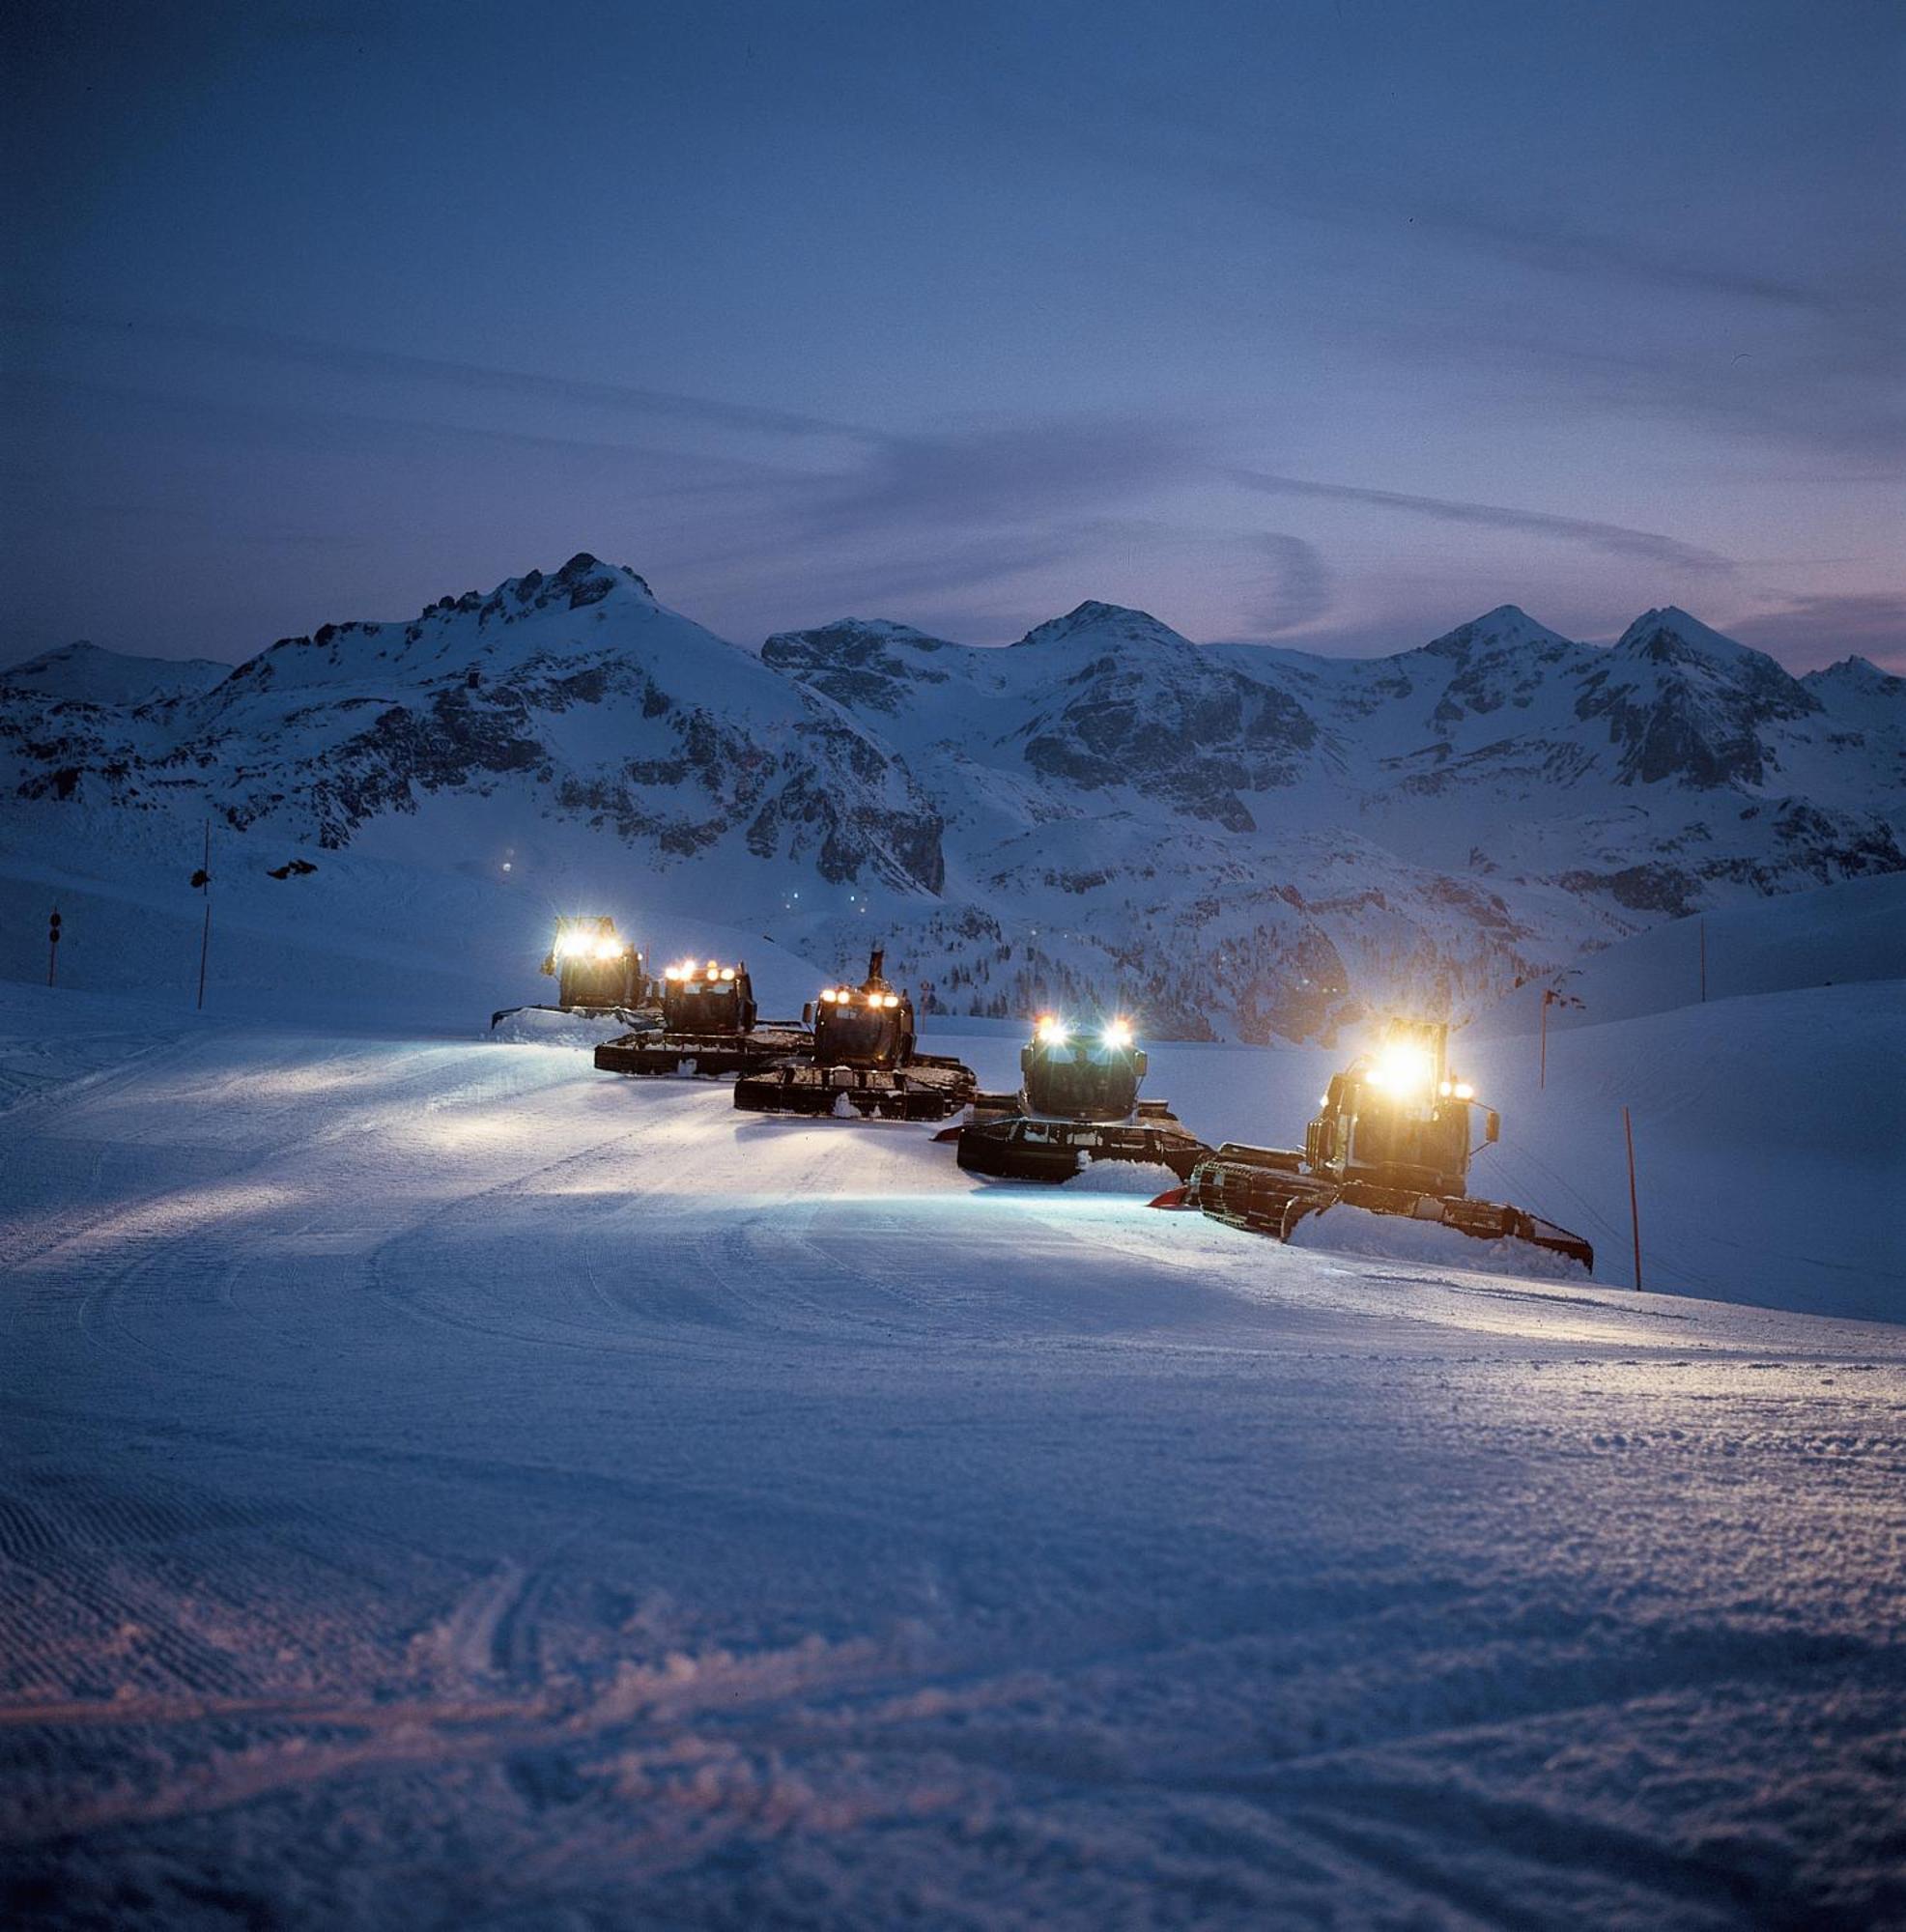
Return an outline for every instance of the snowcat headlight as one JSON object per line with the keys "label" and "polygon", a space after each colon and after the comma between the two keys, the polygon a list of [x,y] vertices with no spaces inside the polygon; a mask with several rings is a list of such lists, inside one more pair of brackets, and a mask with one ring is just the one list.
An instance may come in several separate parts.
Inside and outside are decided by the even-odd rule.
{"label": "snowcat headlight", "polygon": [[1454,1087],[1454,1096],[1461,1101],[1468,1101],[1473,1099],[1475,1095],[1475,1091],[1472,1085],[1466,1082],[1455,1082]]}
{"label": "snowcat headlight", "polygon": [[822,989],[819,997],[822,1004],[832,1004],[837,996],[832,988]]}
{"label": "snowcat headlight", "polygon": [[1056,1017],[1045,1017],[1038,1022],[1036,1037],[1039,1043],[1054,1046],[1066,1044],[1069,1037],[1069,1029],[1064,1021]]}
{"label": "snowcat headlight", "polygon": [[882,996],[882,1005],[887,1009],[896,1009],[900,1003],[898,995],[893,993],[889,993]]}
{"label": "snowcat headlight", "polygon": [[623,947],[615,940],[606,939],[598,942],[594,950],[597,960],[608,961],[621,957]]}
{"label": "snowcat headlight", "polygon": [[1434,1069],[1431,1056],[1422,1048],[1401,1041],[1392,1041],[1383,1048],[1368,1076],[1371,1084],[1382,1090],[1403,1094],[1421,1091],[1429,1086]]}
{"label": "snowcat headlight", "polygon": [[1102,1034],[1102,1042],[1105,1047],[1115,1050],[1122,1050],[1130,1046],[1133,1040],[1133,1034],[1129,1023],[1123,1020],[1115,1020],[1106,1025]]}
{"label": "snowcat headlight", "polygon": [[723,982],[732,982],[736,978],[735,970],[731,968],[723,969],[720,977]]}

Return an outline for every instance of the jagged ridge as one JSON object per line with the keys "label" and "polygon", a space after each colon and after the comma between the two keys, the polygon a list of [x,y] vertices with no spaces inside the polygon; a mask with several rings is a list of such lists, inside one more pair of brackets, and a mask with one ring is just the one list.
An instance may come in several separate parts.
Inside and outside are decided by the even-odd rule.
{"label": "jagged ridge", "polygon": [[662,606],[640,575],[581,553],[558,570],[437,600],[408,623],[345,623],[283,640],[212,683],[195,665],[165,681],[127,658],[89,679],[85,654],[52,653],[0,679],[0,742],[13,796],[155,810],[210,804],[230,825],[337,847],[386,822],[485,799],[514,822],[561,826],[629,846],[663,895],[696,889],[791,943],[832,953],[864,937],[869,911],[891,937],[896,961],[945,1004],[1010,1011],[1050,996],[1137,1002],[1160,1030],[1323,1037],[1368,1004],[1402,1000],[1460,1012],[1512,981],[1659,918],[1728,898],[1906,867],[1898,842],[1906,780],[1906,685],[1856,661],[1804,680],[1676,610],[1647,611],[1609,650],[1575,643],[1506,605],[1418,648],[1369,662],[1190,642],[1148,613],[1088,601],[1001,651],[973,648],[886,621],[845,619],[742,649]]}

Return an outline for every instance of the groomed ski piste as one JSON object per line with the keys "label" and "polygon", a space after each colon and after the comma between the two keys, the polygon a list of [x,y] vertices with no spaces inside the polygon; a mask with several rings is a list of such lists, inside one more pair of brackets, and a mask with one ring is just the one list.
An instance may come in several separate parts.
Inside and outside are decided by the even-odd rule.
{"label": "groomed ski piste", "polygon": [[[1511,1004],[1462,1041],[1463,1065],[1505,1122],[1475,1180],[1589,1235],[1597,1277],[1431,1228],[1325,1214],[1287,1247],[1145,1204],[1172,1177],[1106,1167],[1061,1190],[977,1180],[921,1125],[750,1117],[721,1084],[597,1074],[588,1026],[487,1037],[490,1009],[535,993],[536,924],[515,957],[434,886],[346,924],[396,873],[327,857],[308,899],[220,900],[207,1013],[191,1010],[195,904],[66,877],[68,985],[32,985],[39,924],[10,919],[0,995],[0,1906],[16,1924],[462,1926],[799,1925],[1875,1926],[1906,1918],[1906,1263],[1898,1236],[1906,1010],[1897,978],[1857,980],[1791,944],[1753,986],[1689,1004],[1681,952],[1586,962],[1578,986],[1620,985],[1621,1017],[1553,1024],[1543,1089],[1533,1017]],[[1149,1084],[1201,1135],[1290,1144],[1341,1054],[1152,1042]],[[809,996],[815,969],[742,934],[685,925],[660,943],[748,956],[774,1009]],[[942,1021],[923,1042],[1010,1087],[1022,1027]],[[1876,897],[1839,889],[1756,910],[1822,949]],[[1636,1122],[1646,1293],[1631,1281],[1621,1105]],[[15,904],[49,882],[12,861]]]}

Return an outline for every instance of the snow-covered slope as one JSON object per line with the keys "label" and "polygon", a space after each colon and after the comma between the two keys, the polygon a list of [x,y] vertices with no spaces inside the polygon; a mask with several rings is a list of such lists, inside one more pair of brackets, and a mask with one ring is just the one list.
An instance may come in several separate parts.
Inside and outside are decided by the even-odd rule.
{"label": "snow-covered slope", "polygon": [[1750,995],[1874,981],[1906,981],[1906,873],[1892,873],[1769,900],[1746,901],[1707,915],[1664,923],[1568,968],[1519,987],[1476,1020],[1471,1037],[1533,1032],[1540,1026],[1543,992],[1550,989],[1563,997],[1549,1011],[1550,1032],[1694,1006],[1704,997],[1711,1003]]}
{"label": "snow-covered slope", "polygon": [[1371,1009],[1402,1005],[1465,1018],[1514,985],[1666,918],[1906,867],[1906,708],[1882,674],[1854,663],[1803,681],[1676,610],[1650,611],[1609,650],[1571,642],[1507,605],[1420,648],[1376,661],[1324,660],[1283,649],[1194,645],[1150,614],[1089,602],[1001,651],[968,647],[886,621],[847,620],[742,650],[658,604],[641,578],[582,554],[558,571],[440,601],[408,624],[347,624],[278,643],[212,687],[112,699],[18,682],[0,689],[0,790],[69,813],[63,832],[14,807],[0,835],[13,847],[91,847],[100,814],[212,815],[272,865],[290,848],[340,850],[509,883],[553,904],[611,871],[642,896],[621,918],[719,917],[839,971],[876,935],[936,1007],[1001,1015],[1053,1000],[1127,1006],[1154,1036],[1329,1040]]}
{"label": "snow-covered slope", "polygon": [[[372,992],[363,1032],[194,1020],[175,1004],[0,985],[0,1917],[22,1926],[1012,1926],[1856,1928],[1897,1922],[1906,1891],[1898,1821],[1906,1608],[1906,1329],[1323,1248],[1289,1249],[1124,1195],[992,1185],[963,1175],[927,1128],[740,1116],[722,1086],[598,1077],[579,1051],[392,1037]],[[1570,1033],[1543,1114],[1514,1089],[1515,1039],[1480,1074],[1509,1096],[1508,1179],[1551,1211],[1622,1199],[1613,1101],[1636,1102],[1651,1278],[1881,1286],[1857,1245],[1883,1224],[1884,1144],[1871,1144],[1865,1212],[1844,1157],[1864,1118],[1844,1102],[1861,1034],[1896,1057],[1899,1004],[1841,986]],[[1239,1123],[1320,1054],[1189,1044],[1166,1049],[1157,1085],[1208,1130]],[[1819,1157],[1795,1171],[1763,1130],[1783,1118]]]}
{"label": "snow-covered slope", "polygon": [[89,704],[133,707],[208,690],[231,674],[231,665],[211,660],[175,660],[129,656],[79,640],[0,669],[0,685],[56,700],[76,699]]}

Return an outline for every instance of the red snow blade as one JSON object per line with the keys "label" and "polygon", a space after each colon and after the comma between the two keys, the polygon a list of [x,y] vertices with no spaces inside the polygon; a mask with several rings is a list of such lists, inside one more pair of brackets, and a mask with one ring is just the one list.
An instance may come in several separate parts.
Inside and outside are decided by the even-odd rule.
{"label": "red snow blade", "polygon": [[958,1141],[963,1130],[962,1125],[953,1125],[939,1130],[932,1137],[935,1143],[950,1143]]}
{"label": "red snow blade", "polygon": [[1187,1199],[1188,1187],[1181,1185],[1165,1191],[1147,1203],[1150,1208],[1176,1210],[1198,1211]]}

